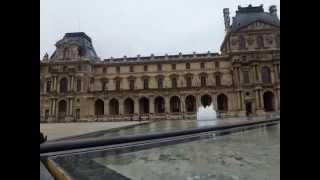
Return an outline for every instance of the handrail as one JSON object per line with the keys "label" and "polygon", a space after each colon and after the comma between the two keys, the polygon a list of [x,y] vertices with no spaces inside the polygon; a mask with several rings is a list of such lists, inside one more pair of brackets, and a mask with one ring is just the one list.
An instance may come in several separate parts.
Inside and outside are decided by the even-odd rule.
{"label": "handrail", "polygon": [[106,138],[104,137],[83,139],[59,141],[47,142],[40,144],[40,154],[45,153],[53,152],[62,151],[85,148],[102,146],[111,145],[141,141],[154,139],[158,139],[185,135],[198,133],[212,131],[229,129],[237,127],[241,127],[251,125],[267,123],[273,122],[280,121],[280,118],[277,119],[243,122],[232,124],[225,125],[211,126],[204,127],[191,129],[168,132],[154,133],[140,135],[120,136],[122,137]]}

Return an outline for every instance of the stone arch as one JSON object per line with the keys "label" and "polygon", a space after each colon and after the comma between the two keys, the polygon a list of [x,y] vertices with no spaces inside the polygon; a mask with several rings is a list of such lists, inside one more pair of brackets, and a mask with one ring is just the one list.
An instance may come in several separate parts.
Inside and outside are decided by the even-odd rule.
{"label": "stone arch", "polygon": [[119,115],[119,101],[116,99],[114,98],[110,100],[109,103],[109,111],[110,115]]}
{"label": "stone arch", "polygon": [[97,99],[95,102],[95,106],[94,104],[95,110],[95,114],[96,116],[100,116],[104,115],[104,101],[100,99]]}
{"label": "stone arch", "polygon": [[226,95],[224,94],[219,94],[217,97],[217,101],[218,111],[228,111],[228,99]]}
{"label": "stone arch", "polygon": [[60,100],[58,104],[58,119],[60,120],[64,120],[64,119],[67,114],[67,102],[64,100]]}
{"label": "stone arch", "polygon": [[263,96],[264,110],[267,112],[271,112],[275,110],[274,105],[275,104],[274,101],[274,93],[270,91],[265,91],[267,92],[264,92]]}
{"label": "stone arch", "polygon": [[134,114],[134,101],[130,98],[126,98],[124,102],[124,114]]}
{"label": "stone arch", "polygon": [[212,97],[210,95],[206,94],[202,96],[201,97],[201,103],[204,107],[209,106],[211,105],[212,101]]}
{"label": "stone arch", "polygon": [[143,98],[140,98],[139,103],[140,114],[148,114],[149,112],[149,99],[145,97],[141,97]]}
{"label": "stone arch", "polygon": [[196,112],[197,110],[196,100],[195,96],[191,95],[188,95],[185,100],[185,105],[187,113],[188,112]]}
{"label": "stone arch", "polygon": [[172,96],[170,99],[170,112],[174,113],[181,112],[181,108],[180,99],[178,96]]}
{"label": "stone arch", "polygon": [[68,79],[65,77],[64,77],[60,79],[59,88],[59,92],[62,93],[67,93],[68,89]]}
{"label": "stone arch", "polygon": [[271,69],[267,66],[263,66],[261,70],[261,74],[262,82],[265,83],[271,83]]}
{"label": "stone arch", "polygon": [[165,111],[165,99],[163,97],[159,96],[155,98],[154,103],[155,108],[153,109],[155,109],[155,113],[164,113]]}

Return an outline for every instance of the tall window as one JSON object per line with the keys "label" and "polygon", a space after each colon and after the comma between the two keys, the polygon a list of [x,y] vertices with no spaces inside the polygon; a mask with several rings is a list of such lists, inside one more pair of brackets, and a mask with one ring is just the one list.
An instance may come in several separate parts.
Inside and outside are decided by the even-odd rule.
{"label": "tall window", "polygon": [[76,87],[77,92],[80,92],[81,90],[81,79],[77,79],[77,89]]}
{"label": "tall window", "polygon": [[130,72],[134,72],[134,70],[133,66],[130,66]]}
{"label": "tall window", "polygon": [[50,92],[51,90],[51,80],[48,80],[46,86],[46,92]]}
{"label": "tall window", "polygon": [[163,88],[163,78],[159,78],[157,81],[158,83],[158,87],[159,89]]}
{"label": "tall window", "polygon": [[280,34],[277,34],[276,37],[275,42],[276,40],[276,47],[280,47]]}
{"label": "tall window", "polygon": [[170,65],[172,66],[172,70],[176,70],[176,64],[175,64]]}
{"label": "tall window", "polygon": [[116,68],[116,72],[119,73],[120,73],[120,66],[117,66]]}
{"label": "tall window", "polygon": [[220,65],[218,61],[215,61],[215,68],[218,69],[219,69]]}
{"label": "tall window", "polygon": [[264,46],[264,40],[262,35],[259,35],[257,38],[257,42],[258,48],[263,48]]}
{"label": "tall window", "polygon": [[264,83],[271,83],[271,72],[269,67],[265,66],[264,66],[261,71],[262,81]]}
{"label": "tall window", "polygon": [[102,81],[101,83],[102,89],[102,91],[105,91],[106,90],[106,86],[107,82],[106,81]]}
{"label": "tall window", "polygon": [[201,87],[206,87],[206,76],[202,76],[200,77],[201,81]]}
{"label": "tall window", "polygon": [[249,72],[250,71],[243,71],[243,80],[244,84],[249,84],[250,83]]}
{"label": "tall window", "polygon": [[68,80],[66,78],[62,78],[60,81],[60,92],[62,93],[66,93],[68,89]]}
{"label": "tall window", "polygon": [[220,75],[215,75],[216,86],[221,86],[221,79]]}
{"label": "tall window", "polygon": [[130,90],[134,90],[134,88],[135,80],[131,79],[130,81],[129,79],[129,86]]}
{"label": "tall window", "polygon": [[172,79],[172,88],[177,88],[177,79],[178,78],[174,77]]}
{"label": "tall window", "polygon": [[146,65],[144,65],[144,71],[148,71],[148,66]]}
{"label": "tall window", "polygon": [[246,44],[245,39],[242,35],[240,36],[239,37],[239,49],[242,50],[246,48]]}
{"label": "tall window", "polygon": [[205,69],[205,63],[202,62],[200,65],[201,69]]}
{"label": "tall window", "polygon": [[162,71],[162,65],[160,64],[157,65],[157,70],[160,71]]}
{"label": "tall window", "polygon": [[120,90],[120,79],[117,79],[115,80],[116,84],[116,90]]}
{"label": "tall window", "polygon": [[186,69],[190,69],[190,63],[186,63]]}
{"label": "tall window", "polygon": [[186,83],[187,87],[192,87],[192,77],[191,76],[187,76],[186,79]]}
{"label": "tall window", "polygon": [[103,68],[103,73],[106,73],[107,69],[106,71],[106,67]]}
{"label": "tall window", "polygon": [[143,80],[144,84],[143,82],[144,86],[144,89],[148,89],[149,87],[149,80],[150,79],[146,78]]}

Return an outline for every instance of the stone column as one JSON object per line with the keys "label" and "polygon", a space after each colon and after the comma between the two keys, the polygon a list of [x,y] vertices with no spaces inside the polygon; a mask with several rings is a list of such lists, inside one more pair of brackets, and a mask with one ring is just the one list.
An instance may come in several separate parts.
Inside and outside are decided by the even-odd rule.
{"label": "stone column", "polygon": [[195,95],[196,99],[196,103],[197,109],[201,106],[202,106],[201,101],[201,95]]}
{"label": "stone column", "polygon": [[134,114],[140,114],[139,103],[139,99],[140,98],[136,97],[134,99]]}
{"label": "stone column", "polygon": [[155,112],[154,106],[155,108],[154,103],[154,97],[150,97],[149,100],[149,112],[150,114],[154,114]]}
{"label": "stone column", "polygon": [[255,90],[256,98],[257,109],[261,109],[261,105],[259,93],[258,91],[260,90]]}
{"label": "stone column", "polygon": [[258,90],[258,92],[260,99],[261,105],[261,109],[265,110],[264,109],[264,103],[263,96],[261,90]]}
{"label": "stone column", "polygon": [[166,113],[170,113],[170,97],[168,96],[166,97],[165,98],[165,111]]}
{"label": "stone column", "polygon": [[180,99],[181,106],[180,104],[181,108],[181,112],[184,113],[186,112],[185,105],[185,96],[181,96]]}
{"label": "stone column", "polygon": [[105,99],[104,102],[104,115],[110,115],[109,108],[109,99]]}
{"label": "stone column", "polygon": [[123,99],[119,99],[119,114],[122,115],[124,114],[124,100]]}
{"label": "stone column", "polygon": [[50,103],[49,116],[52,116],[53,114],[53,99],[50,99]]}
{"label": "stone column", "polygon": [[74,76],[71,76],[71,89],[69,90],[74,91]]}
{"label": "stone column", "polygon": [[56,111],[57,107],[57,103],[56,105],[57,99],[53,99],[53,109],[52,116],[56,117],[57,115],[57,109]]}
{"label": "stone column", "polygon": [[73,98],[70,98],[70,116],[73,116]]}

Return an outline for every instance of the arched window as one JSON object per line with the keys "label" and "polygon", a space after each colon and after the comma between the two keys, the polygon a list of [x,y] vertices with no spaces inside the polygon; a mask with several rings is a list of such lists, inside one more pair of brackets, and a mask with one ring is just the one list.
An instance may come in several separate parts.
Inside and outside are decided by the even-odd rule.
{"label": "arched window", "polygon": [[76,87],[77,92],[80,92],[81,90],[81,79],[77,79],[77,89]]}
{"label": "arched window", "polygon": [[192,95],[188,95],[190,96],[187,96],[185,101],[186,111],[189,112],[195,112],[197,111],[196,106],[196,98]]}
{"label": "arched window", "polygon": [[201,96],[201,103],[204,107],[209,106],[211,105],[212,101],[212,100],[211,96],[206,94],[206,95]]}
{"label": "arched window", "polygon": [[172,81],[172,88],[177,88],[177,78],[175,77],[173,77],[171,81]]}
{"label": "arched window", "polygon": [[217,75],[215,75],[216,86],[221,86],[221,77],[218,73]]}
{"label": "arched window", "polygon": [[206,87],[206,76],[202,75],[204,76],[200,76],[201,83],[201,87]]}
{"label": "arched window", "polygon": [[131,98],[127,98],[124,102],[124,113],[127,114],[133,114],[134,112],[134,102]]}
{"label": "arched window", "polygon": [[221,111],[227,111],[228,109],[228,100],[226,95],[222,94],[220,94],[219,96],[218,94],[217,100],[218,110]]}
{"label": "arched window", "polygon": [[110,99],[109,106],[109,111],[110,115],[119,115],[119,104],[118,100],[114,99],[112,99],[111,101]]}
{"label": "arched window", "polygon": [[264,46],[264,40],[262,35],[258,35],[257,40],[258,49],[259,48],[263,48]]}
{"label": "arched window", "polygon": [[272,92],[268,91],[263,94],[264,108],[266,112],[274,111],[274,96]]}
{"label": "arched window", "polygon": [[180,101],[179,97],[175,96],[173,96],[172,98],[171,96],[170,103],[170,110],[173,114],[174,113],[180,112]]}
{"label": "arched window", "polygon": [[61,100],[60,102],[59,100],[58,107],[58,119],[60,120],[64,120],[65,117],[67,112],[67,102],[65,100]]}
{"label": "arched window", "polygon": [[163,97],[157,97],[156,99],[155,97],[154,103],[155,109],[155,113],[164,113],[165,111],[165,101]]}
{"label": "arched window", "polygon": [[149,89],[149,79],[148,78],[145,78],[143,79],[144,89]]}
{"label": "arched window", "polygon": [[186,83],[187,87],[192,87],[192,77],[191,76],[187,76],[186,79]]}
{"label": "arched window", "polygon": [[99,99],[95,101],[95,114],[96,116],[100,116],[104,115],[104,102],[100,99]]}
{"label": "arched window", "polygon": [[246,48],[246,44],[245,39],[241,34],[239,37],[239,49],[242,50]]}
{"label": "arched window", "polygon": [[190,63],[186,63],[186,69],[190,69]]}
{"label": "arched window", "polygon": [[60,93],[67,93],[68,87],[68,80],[66,78],[62,78],[60,81]]}
{"label": "arched window", "polygon": [[141,114],[145,114],[149,113],[149,99],[145,98],[147,97],[143,97],[139,100],[140,112]]}
{"label": "arched window", "polygon": [[269,67],[265,66],[264,66],[261,71],[262,81],[264,83],[271,83],[271,71]]}
{"label": "arched window", "polygon": [[48,94],[51,90],[51,80],[48,80],[46,84],[46,91]]}

